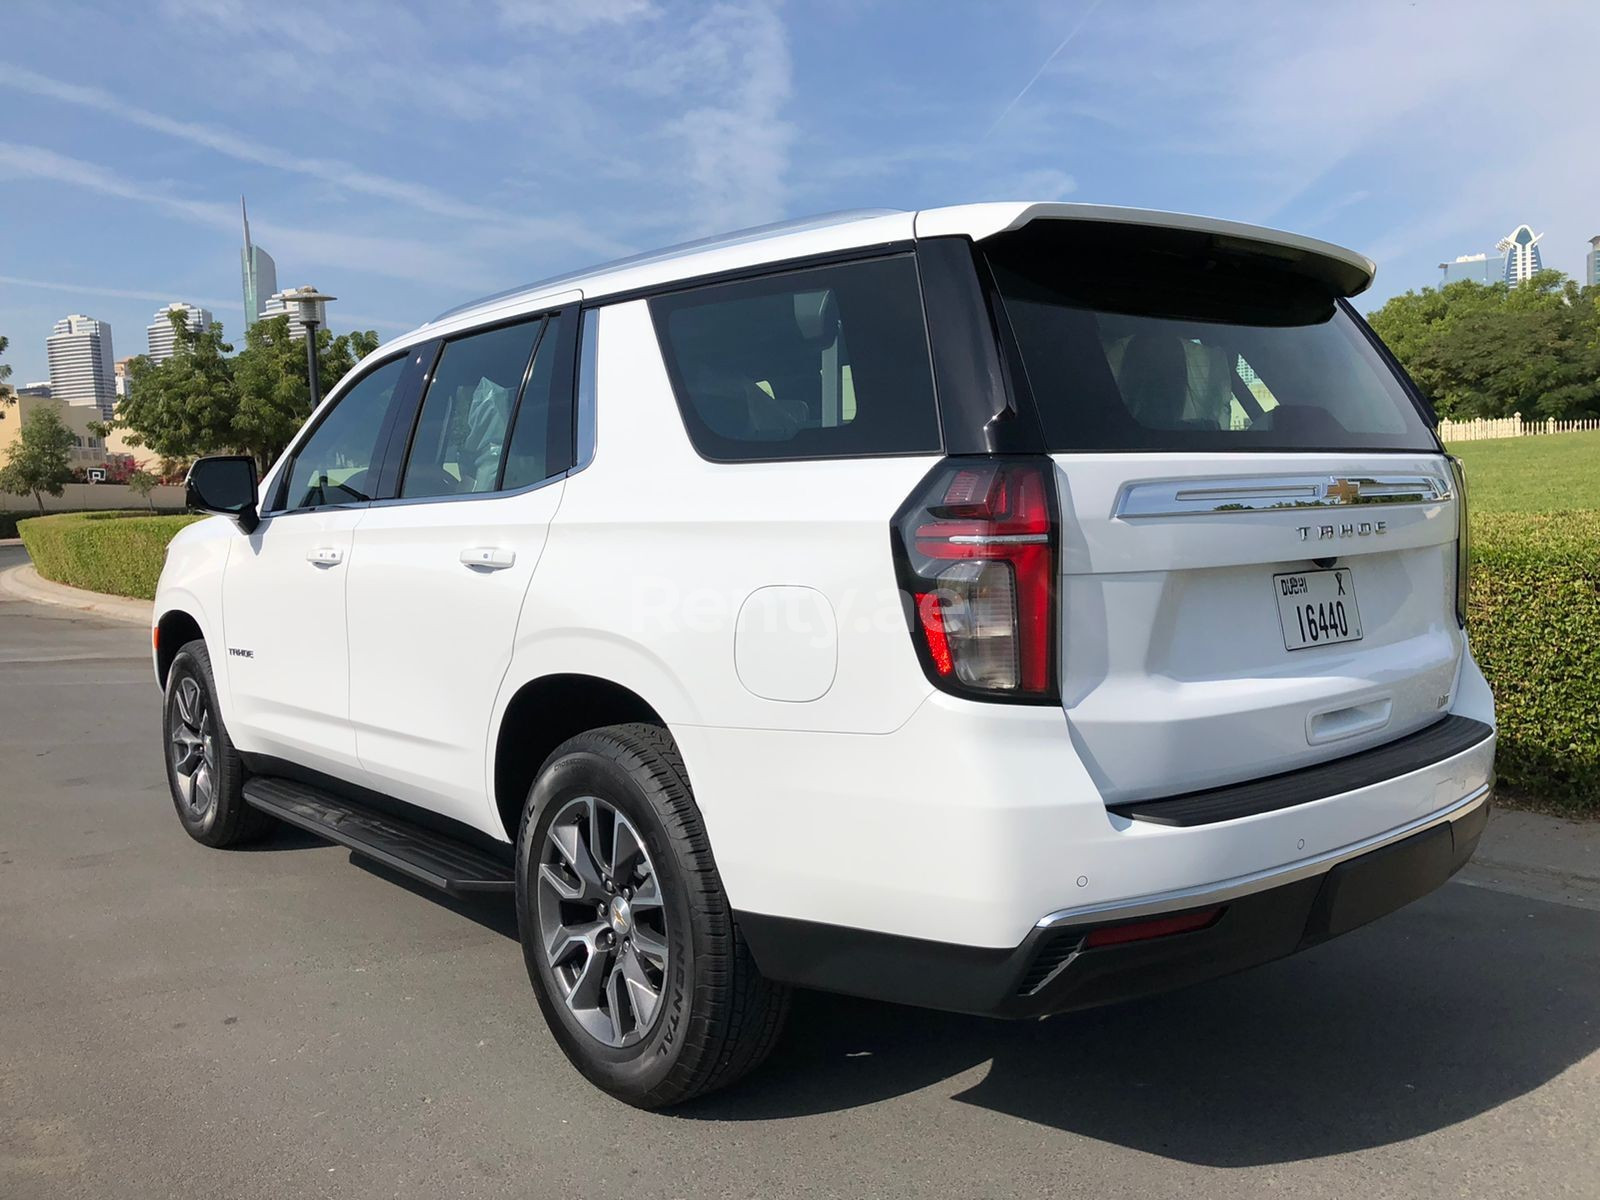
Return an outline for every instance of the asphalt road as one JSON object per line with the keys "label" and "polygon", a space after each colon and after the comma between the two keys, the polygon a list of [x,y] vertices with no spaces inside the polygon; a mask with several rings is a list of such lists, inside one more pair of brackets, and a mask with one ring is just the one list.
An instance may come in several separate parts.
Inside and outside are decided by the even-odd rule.
{"label": "asphalt road", "polygon": [[806,995],[773,1062],[743,1086],[670,1115],[639,1114],[590,1089],[560,1057],[531,999],[507,905],[451,903],[354,862],[348,853],[288,830],[255,851],[206,851],[182,834],[167,795],[160,758],[159,709],[142,630],[0,599],[0,1197],[576,1197],[1027,1196],[1156,1197],[1600,1196],[1600,911],[1454,883],[1399,914],[1292,960],[1157,1000],[1034,1024],[1003,1024]]}

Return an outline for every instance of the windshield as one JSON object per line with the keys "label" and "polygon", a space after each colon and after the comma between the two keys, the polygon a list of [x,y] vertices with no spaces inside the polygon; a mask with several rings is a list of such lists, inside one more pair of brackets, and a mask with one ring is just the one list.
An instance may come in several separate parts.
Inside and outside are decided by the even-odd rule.
{"label": "windshield", "polygon": [[1268,451],[1362,450],[1432,451],[1438,448],[1417,406],[1345,306],[1286,259],[1188,231],[1098,227],[1066,222],[1039,222],[983,244],[1051,451],[1161,450]]}

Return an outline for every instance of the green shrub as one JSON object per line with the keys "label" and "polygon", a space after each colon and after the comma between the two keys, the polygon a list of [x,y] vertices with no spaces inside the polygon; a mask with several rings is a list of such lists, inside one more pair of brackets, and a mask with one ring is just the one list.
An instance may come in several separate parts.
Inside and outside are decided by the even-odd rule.
{"label": "green shrub", "polygon": [[[0,511],[0,540],[19,537],[18,525],[20,521],[36,518],[40,515],[35,508],[17,511]],[[181,515],[184,510],[159,508],[155,510],[155,515]],[[152,515],[149,509],[130,512],[130,515]],[[67,515],[53,513],[51,515]],[[70,510],[75,512],[84,510]]]}
{"label": "green shrub", "polygon": [[1510,798],[1562,814],[1600,816],[1600,585],[1600,510],[1580,510],[1567,513],[1476,513],[1472,520],[1474,559],[1469,606],[1469,631],[1476,656],[1494,690],[1499,723],[1498,772]]}
{"label": "green shrub", "polygon": [[36,517],[19,522],[19,533],[40,576],[54,581],[95,591],[146,599],[153,598],[169,541],[182,527],[202,518],[194,515],[151,515],[132,512],[106,511]]}

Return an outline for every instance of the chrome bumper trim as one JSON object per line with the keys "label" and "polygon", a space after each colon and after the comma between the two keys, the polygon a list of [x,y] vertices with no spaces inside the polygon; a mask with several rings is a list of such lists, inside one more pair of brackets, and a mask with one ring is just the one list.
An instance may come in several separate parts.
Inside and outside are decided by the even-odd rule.
{"label": "chrome bumper trim", "polygon": [[1176,909],[1218,904],[1320,874],[1349,859],[1354,858],[1444,822],[1458,820],[1489,801],[1493,782],[1483,785],[1451,805],[1372,837],[1291,863],[1218,882],[1122,900],[1058,910],[1038,919],[1036,928],[1049,929],[1152,915]]}

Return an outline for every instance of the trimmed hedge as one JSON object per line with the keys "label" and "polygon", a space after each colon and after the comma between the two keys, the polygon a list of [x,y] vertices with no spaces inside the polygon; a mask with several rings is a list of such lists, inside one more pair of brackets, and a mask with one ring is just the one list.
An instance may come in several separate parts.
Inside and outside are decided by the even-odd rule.
{"label": "trimmed hedge", "polygon": [[1495,694],[1499,729],[1497,768],[1508,798],[1527,806],[1572,816],[1600,816],[1600,510],[1579,510],[1566,513],[1479,513],[1472,518],[1474,564],[1469,597],[1469,632],[1475,653]]}
{"label": "trimmed hedge", "polygon": [[151,515],[135,512],[103,511],[86,513],[51,515],[22,520],[17,529],[40,576],[60,583],[95,591],[153,600],[168,543],[179,530],[202,517],[194,515]]}
{"label": "trimmed hedge", "polygon": [[[14,510],[0,510],[0,539],[11,539],[19,536],[18,523],[24,520],[34,519],[40,516],[36,509]],[[148,510],[125,510],[125,515],[182,515],[184,510],[179,509],[157,508],[153,514]],[[106,510],[71,510],[75,511],[108,511]],[[44,515],[64,515],[56,513]]]}

